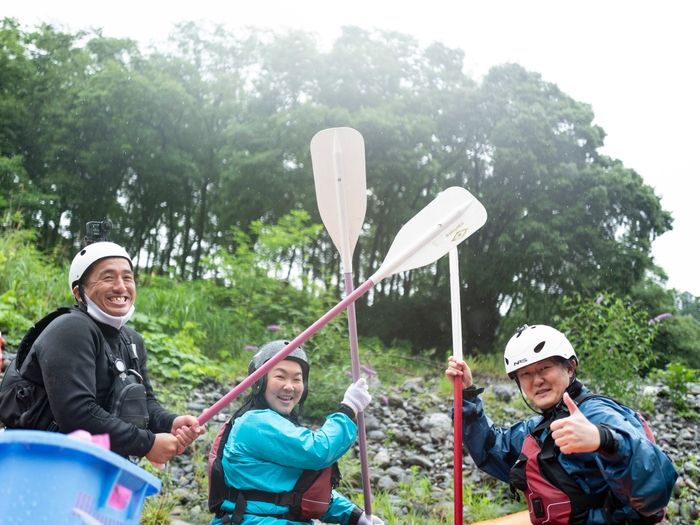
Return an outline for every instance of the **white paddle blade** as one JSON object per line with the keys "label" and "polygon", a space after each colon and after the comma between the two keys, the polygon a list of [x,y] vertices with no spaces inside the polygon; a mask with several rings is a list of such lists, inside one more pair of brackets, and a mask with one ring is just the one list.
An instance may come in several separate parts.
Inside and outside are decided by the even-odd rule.
{"label": "white paddle blade", "polygon": [[375,284],[384,277],[424,266],[436,261],[475,232],[485,223],[487,216],[484,206],[466,189],[454,186],[447,189],[440,194],[402,227],[395,238],[381,267],[370,279]]}
{"label": "white paddle blade", "polygon": [[323,129],[313,137],[310,146],[317,201],[322,220],[341,256],[344,272],[351,272],[352,255],[359,237],[365,218],[367,203],[365,152],[363,136],[357,131],[347,127]]}

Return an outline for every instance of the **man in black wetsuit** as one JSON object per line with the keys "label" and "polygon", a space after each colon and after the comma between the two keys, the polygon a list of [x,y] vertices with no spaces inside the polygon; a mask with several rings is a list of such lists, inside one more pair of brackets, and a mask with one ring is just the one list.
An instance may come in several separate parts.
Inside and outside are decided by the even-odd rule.
{"label": "man in black wetsuit", "polygon": [[[142,337],[126,324],[133,313],[136,292],[131,258],[120,245],[104,241],[88,245],[75,256],[70,268],[69,286],[78,303],[67,314],[61,315],[51,322],[38,337],[20,368],[23,378],[42,385],[46,389],[55,429],[65,434],[80,429],[96,434],[109,434],[112,451],[124,456],[145,457],[155,464],[166,463],[206,431],[193,415],[176,415],[164,409],[155,398],[149,379],[146,364],[147,355]],[[134,408],[124,399],[121,413],[115,410],[119,396],[117,384],[119,376],[126,384],[133,383],[137,386],[129,396],[138,398]]]}

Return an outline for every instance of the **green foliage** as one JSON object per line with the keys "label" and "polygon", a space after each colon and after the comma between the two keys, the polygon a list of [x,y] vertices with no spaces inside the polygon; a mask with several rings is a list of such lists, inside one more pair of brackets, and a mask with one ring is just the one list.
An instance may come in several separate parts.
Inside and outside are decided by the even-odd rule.
{"label": "green foliage", "polygon": [[73,303],[72,296],[68,293],[67,272],[64,268],[57,267],[51,259],[37,251],[34,244],[35,234],[29,230],[17,229],[9,229],[1,232],[0,237],[0,330],[10,346],[15,346],[19,343],[26,330],[44,315],[59,306]]}
{"label": "green foliage", "polygon": [[688,293],[678,293],[677,289],[665,289],[665,277],[661,271],[661,275],[651,276],[633,288],[632,297],[641,309],[645,309],[649,312],[669,312],[673,317],[666,318],[658,326],[658,332],[652,343],[652,347],[657,357],[657,367],[662,368],[669,363],[678,362],[692,368],[700,368],[700,316],[696,315],[700,298],[696,298]]}
{"label": "green foliage", "polygon": [[607,293],[596,300],[583,300],[579,294],[572,298],[564,297],[563,302],[567,316],[559,322],[559,328],[567,335],[577,354],[580,364],[578,373],[582,380],[593,390],[610,396],[637,409],[640,401],[640,377],[649,370],[655,359],[651,344],[657,332],[657,323],[650,323],[647,312],[636,308],[627,301]]}
{"label": "green foliage", "polygon": [[[195,323],[186,323],[184,328],[173,335],[168,335],[162,332],[140,331],[148,352],[148,362],[149,370],[155,372],[159,379],[184,389],[189,389],[201,383],[203,377],[211,377],[221,380],[230,377],[221,362],[213,361],[202,356],[200,351],[195,343],[195,339],[201,339],[202,335],[196,328]],[[143,318],[139,321],[134,319],[134,327],[138,330]]]}
{"label": "green foliage", "polygon": [[678,307],[681,314],[690,316],[700,322],[700,297],[696,297],[687,292],[678,294],[677,299]]}
{"label": "green foliage", "polygon": [[[464,332],[469,351],[492,353],[504,301],[525,321],[548,322],[560,310],[558,295],[606,289],[625,295],[651,265],[650,242],[671,227],[671,217],[639,174],[599,152],[605,135],[589,105],[576,101],[539,75],[513,63],[494,67],[479,83],[464,73],[464,51],[435,43],[423,48],[409,35],[347,27],[329,50],[322,50],[310,35],[299,32],[235,32],[188,23],[179,26],[169,47],[143,53],[133,40],[103,37],[99,32],[64,33],[49,24],[25,31],[7,18],[0,29],[0,67],[3,88],[0,101],[0,212],[13,223],[36,229],[40,249],[50,251],[80,244],[86,220],[108,217],[116,224],[112,237],[138,258],[142,273],[190,280],[217,275],[225,254],[242,257],[238,250],[242,242],[269,261],[271,274],[251,274],[253,285],[267,287],[266,276],[295,281],[322,300],[340,295],[343,287],[338,254],[326,232],[311,237],[311,243],[288,242],[296,235],[307,239],[318,220],[308,141],[322,128],[351,125],[365,137],[368,180],[366,226],[361,232],[353,263],[355,281],[372,274],[385,258],[398,229],[447,186],[462,185],[480,198],[490,214],[487,224],[460,247],[465,311]],[[388,278],[357,304],[360,334],[394,345],[399,338],[412,343],[414,354],[433,347],[443,357],[450,344],[447,261]],[[263,312],[227,301],[246,298],[206,288],[207,297],[225,308],[247,310],[255,322],[232,327],[232,340],[212,340],[219,349],[201,348],[208,357],[222,351],[232,353],[266,335],[256,320],[278,308],[305,320],[310,309],[272,302]],[[256,246],[258,233],[251,225],[286,227],[281,245],[269,238],[266,251]],[[227,314],[199,326],[210,335],[223,332]],[[298,227],[290,212],[308,212],[312,226]],[[239,278],[235,286],[251,291]]]}
{"label": "green foliage", "polygon": [[664,387],[664,393],[671,401],[679,416],[692,419],[697,419],[700,415],[688,402],[689,383],[695,382],[699,379],[698,370],[690,369],[679,363],[669,363],[664,370],[656,369],[652,371],[651,378],[661,383]]}
{"label": "green foliage", "polygon": [[463,506],[466,512],[465,522],[470,523],[502,517],[506,515],[522,511],[527,509],[526,503],[522,501],[513,500],[509,492],[509,488],[504,485],[499,486],[497,493],[498,495],[495,500],[486,494],[485,490],[474,487],[470,485],[466,485],[464,491]]}
{"label": "green foliage", "polygon": [[659,326],[657,335],[653,346],[658,358],[658,367],[674,362],[678,362],[688,367],[700,369],[700,321],[689,315],[674,315],[673,318],[665,319]]}
{"label": "green foliage", "polygon": [[337,410],[345,391],[352,381],[350,377],[347,377],[342,367],[338,365],[324,366],[324,367],[312,365],[309,383],[309,390],[310,394],[304,406],[303,413],[304,420],[322,422],[328,415]]}
{"label": "green foliage", "polygon": [[179,498],[170,492],[165,493],[160,493],[146,499],[143,508],[140,520],[140,525],[169,525],[171,522],[171,514],[176,505],[178,504]]}
{"label": "green foliage", "polygon": [[171,512],[178,503],[178,497],[172,491],[175,485],[175,483],[169,474],[169,467],[166,465],[166,470],[162,471],[155,468],[146,460],[142,460],[140,466],[161,480],[162,487],[158,494],[145,499],[140,521],[140,525],[169,525],[171,521]]}
{"label": "green foliage", "polygon": [[[239,245],[234,255],[221,250],[214,258],[207,260],[204,264],[213,277],[205,280],[187,281],[152,275],[142,277],[138,291],[138,307],[149,313],[149,322],[158,324],[157,330],[171,333],[186,330],[205,357],[235,364],[242,370],[246,370],[251,348],[275,339],[292,339],[327,311],[331,297],[303,278],[293,281],[287,276],[279,276],[274,254],[293,245],[303,249],[318,232],[318,225],[307,226],[309,216],[300,211],[282,219],[279,225],[270,226],[254,225],[255,239],[240,231],[233,231]],[[319,345],[327,348],[328,353],[343,341],[348,341],[344,329],[344,316],[339,316],[307,344],[310,354]]]}

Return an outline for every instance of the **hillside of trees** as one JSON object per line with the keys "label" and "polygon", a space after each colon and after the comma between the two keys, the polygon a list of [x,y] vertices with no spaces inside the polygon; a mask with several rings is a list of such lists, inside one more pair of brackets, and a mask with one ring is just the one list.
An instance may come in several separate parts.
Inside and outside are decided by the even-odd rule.
{"label": "hillside of trees", "polygon": [[[652,241],[672,228],[672,217],[639,173],[600,153],[605,137],[589,105],[575,100],[538,74],[511,63],[494,67],[479,82],[464,73],[463,51],[435,43],[422,49],[411,35],[346,28],[329,51],[322,51],[311,36],[300,32],[274,33],[251,30],[244,34],[185,22],[177,28],[166,47],[144,51],[132,40],[107,38],[93,32],[66,33],[49,25],[29,29],[6,17],[0,28],[0,226],[4,232],[32,231],[30,243],[60,269],[81,245],[87,221],[109,219],[115,224],[111,238],[137,257],[141,282],[158,282],[163,287],[199,283],[218,298],[211,304],[235,310],[252,276],[274,280],[270,295],[257,315],[274,324],[274,311],[293,307],[302,330],[317,318],[304,315],[300,303],[314,299],[325,305],[344,294],[339,255],[323,227],[316,204],[309,146],[313,134],[328,127],[345,126],[357,129],[365,139],[368,196],[365,226],[354,254],[354,284],[362,283],[379,267],[400,227],[447,186],[464,186],[482,202],[490,215],[484,227],[460,246],[465,353],[499,354],[504,340],[522,323],[556,323],[566,312],[564,297],[580,296],[592,301],[601,294],[614,295],[645,309],[651,319],[664,312],[673,314],[653,342],[663,362],[680,359],[690,366],[700,367],[700,298],[665,287],[665,274],[651,260]],[[444,356],[451,347],[449,276],[446,259],[433,265],[391,277],[357,302],[358,328],[362,336]],[[12,282],[1,282],[0,297],[12,290]],[[248,310],[235,327],[246,331]]]}

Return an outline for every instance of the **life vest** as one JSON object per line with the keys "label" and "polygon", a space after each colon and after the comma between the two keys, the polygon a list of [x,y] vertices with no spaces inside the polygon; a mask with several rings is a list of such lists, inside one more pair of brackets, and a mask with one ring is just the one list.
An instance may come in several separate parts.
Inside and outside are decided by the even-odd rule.
{"label": "life vest", "polygon": [[[551,431],[541,443],[540,438],[543,432],[548,429],[553,421],[569,415],[567,411],[562,411],[554,418],[539,424],[525,439],[519,458],[511,469],[510,478],[511,486],[522,491],[527,501],[531,522],[535,525],[586,525],[590,509],[601,509],[606,521],[612,525],[612,514],[615,509],[622,505],[612,491],[593,494],[587,494],[573,477],[563,468],[558,459],[559,449],[555,445]],[[658,523],[665,517],[665,509],[650,517],[640,517],[638,523]],[[649,426],[641,414],[635,412],[644,429],[647,439],[655,444],[654,437]],[[578,405],[594,397],[602,397],[616,401],[601,395],[586,393],[573,400]]]}
{"label": "life vest", "polygon": [[[226,485],[222,461],[224,448],[229,438],[233,423],[233,418],[229,418],[216,435],[209,454],[208,463],[209,490],[208,499],[209,510],[222,519],[223,523],[240,523],[246,510],[247,501],[260,501],[289,507],[288,513],[271,515],[273,517],[295,521],[307,521],[323,517],[327,511],[330,503],[332,489],[336,487],[341,478],[337,462],[323,470],[304,470],[291,491],[278,493],[255,490],[240,490]],[[221,507],[225,500],[235,503],[235,509],[230,517]]]}

